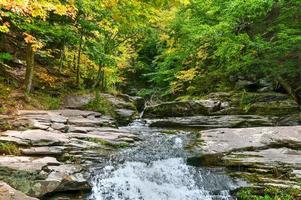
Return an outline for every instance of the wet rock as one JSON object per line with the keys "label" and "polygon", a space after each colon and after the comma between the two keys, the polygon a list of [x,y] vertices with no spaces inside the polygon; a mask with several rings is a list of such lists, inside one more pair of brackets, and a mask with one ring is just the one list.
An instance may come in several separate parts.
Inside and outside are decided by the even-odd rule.
{"label": "wet rock", "polygon": [[278,121],[278,125],[283,126],[292,126],[301,125],[301,112],[299,112],[299,113],[287,115],[285,116],[281,116]]}
{"label": "wet rock", "polygon": [[135,119],[139,117],[138,116],[137,111],[133,110],[125,109],[116,109],[117,121],[118,121],[120,125],[126,125],[128,124]]}
{"label": "wet rock", "polygon": [[161,119],[157,119],[147,120],[148,124],[152,127],[180,127],[203,128],[222,128],[227,127],[231,128],[237,127],[235,128],[242,127],[267,126],[271,126],[275,125],[275,118],[269,117],[260,116],[252,115],[226,115],[222,116],[221,115],[217,116],[203,116],[181,117],[167,118]]}
{"label": "wet rock", "polygon": [[83,170],[81,166],[77,165],[76,165],[64,164],[66,165],[54,166],[48,166],[45,170],[50,172],[48,176],[45,180],[39,181],[34,185],[31,194],[38,197],[42,196],[49,193],[59,192],[74,191],[83,191],[92,189],[86,178],[83,177],[82,170]]}
{"label": "wet rock", "polygon": [[145,100],[141,97],[137,96],[130,96],[130,99],[134,102],[134,106],[135,105],[138,112],[142,112],[144,108],[145,104]]}
{"label": "wet rock", "polygon": [[83,174],[83,169],[81,166],[72,164],[62,164],[52,157],[45,157],[41,158],[24,156],[2,156],[0,159],[0,177],[11,184],[16,188],[31,196],[37,197],[41,197],[45,195],[45,194],[62,191],[79,191],[88,190],[92,188]]}
{"label": "wet rock", "polygon": [[0,200],[39,200],[36,198],[30,197],[23,193],[23,192],[16,190],[10,186],[6,183],[1,181],[0,184]]}

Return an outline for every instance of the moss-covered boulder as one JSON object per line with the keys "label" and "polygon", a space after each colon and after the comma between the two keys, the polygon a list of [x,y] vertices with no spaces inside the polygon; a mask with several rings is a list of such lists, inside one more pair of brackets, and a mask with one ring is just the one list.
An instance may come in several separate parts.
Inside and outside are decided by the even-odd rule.
{"label": "moss-covered boulder", "polygon": [[188,101],[181,101],[167,102],[152,106],[150,106],[146,107],[143,114],[143,118],[154,118],[175,117],[192,116],[197,115],[208,115],[212,112],[216,111],[220,109],[220,103],[219,101],[207,100],[198,100],[196,101],[190,100]]}

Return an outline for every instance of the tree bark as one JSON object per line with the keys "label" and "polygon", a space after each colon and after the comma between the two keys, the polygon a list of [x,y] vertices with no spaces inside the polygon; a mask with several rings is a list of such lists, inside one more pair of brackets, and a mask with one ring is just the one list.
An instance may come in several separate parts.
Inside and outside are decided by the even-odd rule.
{"label": "tree bark", "polygon": [[32,81],[34,74],[34,53],[33,48],[31,43],[28,43],[26,49],[26,66],[25,83],[25,94],[29,94],[31,92],[32,86]]}
{"label": "tree bark", "polygon": [[80,87],[80,61],[82,46],[83,40],[83,36],[81,33],[80,38],[78,52],[77,64],[76,75],[76,83],[77,87]]}

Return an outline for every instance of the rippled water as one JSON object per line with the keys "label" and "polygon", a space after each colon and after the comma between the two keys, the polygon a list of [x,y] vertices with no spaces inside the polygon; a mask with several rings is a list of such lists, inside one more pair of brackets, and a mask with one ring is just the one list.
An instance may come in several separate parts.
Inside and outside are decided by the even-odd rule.
{"label": "rippled water", "polygon": [[229,191],[236,188],[240,183],[232,180],[224,174],[223,170],[217,169],[210,169],[190,166],[186,164],[186,160],[188,153],[184,147],[189,142],[191,134],[187,131],[177,131],[177,134],[165,134],[160,132],[167,130],[157,129],[152,129],[138,121],[125,128],[143,139],[141,143],[136,147],[124,150],[119,152],[108,159],[105,165],[94,170],[93,189],[90,199],[97,200],[230,200],[234,199],[229,193]]}

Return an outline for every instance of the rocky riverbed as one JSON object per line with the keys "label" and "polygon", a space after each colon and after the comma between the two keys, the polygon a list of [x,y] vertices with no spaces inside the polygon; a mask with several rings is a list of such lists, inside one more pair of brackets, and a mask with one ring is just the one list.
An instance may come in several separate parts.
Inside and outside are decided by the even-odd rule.
{"label": "rocky riverbed", "polygon": [[[114,99],[112,95],[104,95],[112,103],[114,111],[112,116],[107,116],[98,112],[83,110],[91,100],[87,101],[87,96],[81,97],[75,96],[68,97],[62,109],[49,111],[41,110],[20,110],[13,116],[1,115],[1,126],[3,130],[0,135],[0,186],[0,199],[13,199],[17,200],[41,198],[54,199],[60,194],[77,194],[70,199],[98,199],[104,191],[98,187],[111,177],[105,177],[105,171],[99,169],[97,182],[91,182],[96,173],[91,173],[91,169],[99,168],[106,169],[113,160],[118,162],[117,166],[126,160],[130,162],[116,169],[108,176],[123,176],[123,168],[133,170],[139,167],[142,177],[146,176],[150,178],[148,184],[153,184],[153,178],[161,175],[157,170],[167,170],[162,163],[171,162],[184,170],[187,176],[178,178],[189,182],[193,180],[194,189],[208,199],[212,199],[214,195],[209,189],[203,190],[195,176],[201,176],[210,186],[210,179],[216,175],[208,177],[198,171],[204,167],[214,169],[222,167],[233,178],[241,178],[249,182],[248,186],[260,190],[267,187],[286,188],[291,188],[295,190],[294,198],[301,198],[301,163],[300,156],[301,138],[300,113],[297,105],[283,95],[261,94],[255,94],[258,101],[240,105],[235,96],[226,94],[214,94],[204,99],[165,103],[147,107],[144,111],[142,121],[144,125],[133,128],[118,128],[119,124],[127,123],[136,118],[142,103],[138,98],[123,96]],[[230,199],[235,198],[230,194],[233,190],[229,185],[226,196],[219,191],[221,199]],[[169,181],[170,187],[184,187],[188,195],[194,195],[188,185],[174,185]],[[135,147],[131,154],[118,153],[122,150],[130,147]],[[153,194],[158,198],[157,187],[155,182]],[[117,155],[124,155],[123,159],[110,159]],[[85,192],[89,193],[93,187],[92,195],[84,197]],[[162,137],[167,134],[175,134],[180,136]],[[259,107],[265,105],[264,116]],[[132,178],[138,178],[133,174],[125,177]],[[161,176],[176,176],[168,173]],[[276,108],[281,115],[275,115]],[[142,197],[147,198],[147,194],[143,193]],[[125,191],[122,184],[119,189]],[[220,185],[222,180],[217,181]],[[139,185],[134,186],[142,189]]]}
{"label": "rocky riverbed", "polygon": [[109,117],[96,112],[88,111],[62,109],[64,110],[43,111],[33,110],[35,111],[20,110],[14,118],[9,118],[7,123],[18,130],[8,130],[1,133],[0,138],[1,150],[3,154],[0,158],[0,179],[15,188],[30,196],[37,197],[42,197],[49,194],[59,192],[82,191],[89,191],[91,186],[88,180],[89,176],[86,174],[90,165],[101,161],[101,157],[107,156],[111,152],[119,148],[135,145],[139,138],[127,131],[116,128],[116,121]]}

